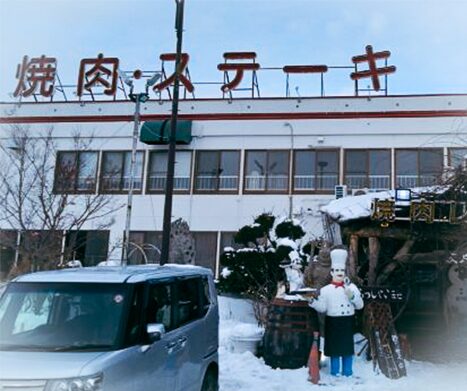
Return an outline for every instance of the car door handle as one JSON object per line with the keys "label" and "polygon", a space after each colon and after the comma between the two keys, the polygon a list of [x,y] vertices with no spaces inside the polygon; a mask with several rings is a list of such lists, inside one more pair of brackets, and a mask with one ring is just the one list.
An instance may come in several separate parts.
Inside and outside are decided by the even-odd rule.
{"label": "car door handle", "polygon": [[177,346],[178,344],[178,342],[174,341],[172,342],[170,342],[165,345],[167,346],[165,346],[169,354],[173,353],[173,352]]}
{"label": "car door handle", "polygon": [[178,345],[182,348],[184,348],[187,342],[187,337],[180,337],[177,341]]}

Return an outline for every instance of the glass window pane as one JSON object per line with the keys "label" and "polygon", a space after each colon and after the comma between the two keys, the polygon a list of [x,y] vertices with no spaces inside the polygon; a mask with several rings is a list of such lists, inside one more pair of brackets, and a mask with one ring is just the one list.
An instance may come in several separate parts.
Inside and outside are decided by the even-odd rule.
{"label": "glass window pane", "polygon": [[395,154],[396,174],[396,187],[403,188],[409,188],[418,186],[418,151],[414,150],[396,150]]}
{"label": "glass window pane", "polygon": [[[143,161],[143,152],[139,150],[136,154],[136,158],[135,163],[136,165],[134,181],[134,190],[141,190],[142,186]],[[124,159],[123,182],[123,190],[128,190],[130,186],[131,170],[131,157],[132,153],[129,151],[124,153]]]}
{"label": "glass window pane", "polygon": [[215,151],[198,151],[197,172],[198,175],[206,175],[215,176],[218,174],[219,156],[219,152]]}
{"label": "glass window pane", "polygon": [[245,182],[245,190],[265,190],[266,181],[265,181],[267,169],[266,167],[267,157],[267,153],[264,151],[247,151],[246,154]]}
{"label": "glass window pane", "polygon": [[150,157],[150,164],[149,171],[150,175],[164,174],[165,176],[167,169],[167,153],[165,152],[151,152]]}
{"label": "glass window pane", "polygon": [[150,161],[148,177],[148,190],[153,191],[164,191],[166,183],[167,161],[167,152],[163,151],[163,152],[156,151],[158,152],[151,152],[150,157]]}
{"label": "glass window pane", "polygon": [[345,154],[346,158],[345,166],[346,168],[346,174],[363,175],[367,175],[368,160],[367,162],[368,156],[367,151],[355,151],[347,150]]}
{"label": "glass window pane", "polygon": [[316,188],[315,182],[316,162],[316,153],[313,151],[296,151],[294,161],[294,190],[311,190]]}
{"label": "glass window pane", "polygon": [[183,190],[185,191],[190,189],[191,167],[192,154],[191,151],[177,151],[175,159],[174,180],[174,190]]}
{"label": "glass window pane", "polygon": [[396,150],[396,171],[397,175],[418,175],[418,170],[417,151],[413,150]]}
{"label": "glass window pane", "polygon": [[368,155],[367,151],[358,150],[347,150],[345,153],[345,182],[348,187],[352,189],[365,188],[369,186],[368,179]]}
{"label": "glass window pane", "polygon": [[102,189],[112,191],[117,191],[121,189],[121,180],[123,169],[123,153],[119,152],[107,152],[103,154],[102,183]]}
{"label": "glass window pane", "polygon": [[220,171],[220,175],[238,175],[239,165],[239,159],[240,155],[238,151],[225,151],[221,152]]}
{"label": "glass window pane", "polygon": [[369,188],[372,189],[382,190],[391,188],[390,178],[391,176],[391,154],[389,150],[379,150],[377,151],[369,151],[369,175]]}
{"label": "glass window pane", "polygon": [[437,174],[441,173],[443,166],[443,153],[442,149],[429,149],[425,150],[420,150],[420,174]]}
{"label": "glass window pane", "polygon": [[458,167],[463,165],[466,160],[467,162],[467,148],[453,148],[449,150],[450,162],[450,166],[454,167]]}
{"label": "glass window pane", "polygon": [[177,303],[178,321],[178,326],[185,324],[197,319],[201,316],[200,307],[200,286],[198,278],[193,278],[186,280],[182,280],[177,283],[178,289],[178,299]]}
{"label": "glass window pane", "polygon": [[105,152],[103,158],[103,172],[105,175],[116,176],[120,176],[123,168],[123,154],[120,152]]}
{"label": "glass window pane", "polygon": [[317,188],[323,190],[334,190],[334,186],[338,184],[338,151],[317,151],[317,174],[318,178],[317,183]]}
{"label": "glass window pane", "polygon": [[172,292],[171,285],[167,284],[158,284],[151,287],[149,297],[148,306],[147,323],[158,323],[164,325],[165,331],[169,331],[173,329],[174,325],[172,319]]}
{"label": "glass window pane", "polygon": [[77,165],[77,152],[58,152],[57,165],[56,179],[55,186],[57,190],[74,190],[75,186],[76,173]]}
{"label": "glass window pane", "polygon": [[197,158],[195,188],[198,190],[217,190],[218,186],[219,164],[219,151],[201,151],[197,153]]}
{"label": "glass window pane", "polygon": [[83,190],[92,191],[95,189],[96,181],[97,166],[98,156],[97,152],[80,152],[79,155],[79,166],[77,182],[77,190]]}
{"label": "glass window pane", "polygon": [[268,161],[267,186],[268,190],[286,190],[288,187],[289,158],[288,151],[269,151]]}
{"label": "glass window pane", "polygon": [[420,150],[419,153],[420,170],[419,175],[419,186],[427,186],[434,185],[440,182],[440,177],[442,172],[443,166],[443,149],[427,149],[425,150]]}
{"label": "glass window pane", "polygon": [[222,151],[221,154],[219,172],[219,190],[236,190],[238,187],[239,165],[240,153],[237,151]]}

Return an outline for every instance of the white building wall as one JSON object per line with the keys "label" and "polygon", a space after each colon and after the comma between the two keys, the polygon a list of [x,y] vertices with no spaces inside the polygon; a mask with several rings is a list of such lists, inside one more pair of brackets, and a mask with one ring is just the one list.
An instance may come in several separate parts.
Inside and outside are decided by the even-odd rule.
{"label": "white building wall", "polygon": [[[249,150],[254,149],[289,149],[326,148],[392,148],[459,147],[467,140],[467,95],[447,95],[443,96],[423,96],[360,98],[265,99],[181,101],[179,114],[186,119],[193,119],[193,140],[190,145],[176,147],[180,150],[229,149]],[[93,137],[92,150],[130,150],[131,144],[133,103],[129,102],[61,103],[0,104],[0,142],[6,143],[8,131],[12,123],[27,127],[33,136],[52,125],[59,149],[73,149],[72,135],[78,133],[83,137]],[[258,194],[243,195],[239,194],[229,195],[209,194],[175,194],[173,206],[173,218],[185,218],[193,231],[234,231],[248,223],[261,212],[271,212],[277,215],[289,213],[289,195]],[[134,206],[131,227],[133,231],[162,230],[164,195],[134,195]],[[292,198],[295,212],[307,217],[309,229],[321,236],[319,207],[332,199],[334,195],[296,194]],[[143,120],[157,120],[170,115],[171,102],[150,102],[142,106]],[[116,216],[116,221],[112,229],[111,242],[122,236],[126,211],[123,207]],[[168,146],[150,146],[138,142],[138,150],[166,150]],[[115,195],[116,202],[126,203],[126,195]],[[240,173],[243,178],[243,164]]]}

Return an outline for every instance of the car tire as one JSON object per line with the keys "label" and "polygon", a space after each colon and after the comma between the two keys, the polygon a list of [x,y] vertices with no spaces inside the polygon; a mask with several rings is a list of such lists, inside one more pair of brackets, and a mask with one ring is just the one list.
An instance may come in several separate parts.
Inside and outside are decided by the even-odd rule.
{"label": "car tire", "polygon": [[208,370],[204,377],[201,389],[201,391],[217,391],[219,390],[218,377],[214,370]]}

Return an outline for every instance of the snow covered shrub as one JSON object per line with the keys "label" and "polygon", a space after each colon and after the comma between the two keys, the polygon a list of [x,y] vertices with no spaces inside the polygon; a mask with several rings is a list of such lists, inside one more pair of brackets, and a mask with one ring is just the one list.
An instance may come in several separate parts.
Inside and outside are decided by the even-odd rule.
{"label": "snow covered shrub", "polygon": [[245,246],[237,250],[227,247],[221,257],[221,263],[223,267],[218,284],[219,292],[239,294],[252,299],[257,302],[267,305],[276,295],[279,282],[285,281],[285,274],[282,266],[298,259],[305,265],[307,256],[301,251],[300,240],[306,235],[297,221],[283,220],[278,223],[276,218],[272,214],[265,213],[256,217],[253,224],[242,227],[235,236],[235,242]]}

